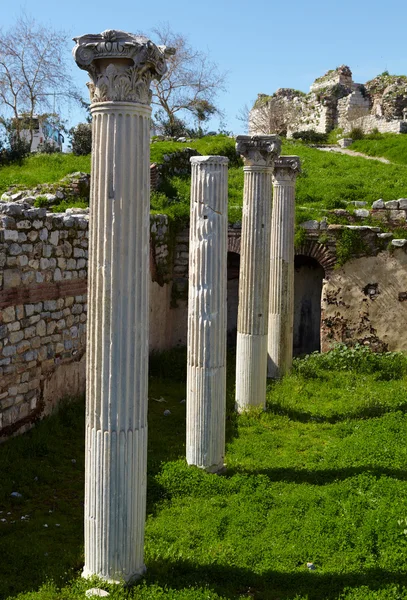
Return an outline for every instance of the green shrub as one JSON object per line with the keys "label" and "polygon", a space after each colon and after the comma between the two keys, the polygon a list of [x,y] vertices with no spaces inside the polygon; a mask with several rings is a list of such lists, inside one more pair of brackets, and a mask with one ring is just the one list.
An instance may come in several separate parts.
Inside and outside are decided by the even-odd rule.
{"label": "green shrub", "polygon": [[53,154],[61,152],[60,147],[54,144],[51,141],[47,140],[43,140],[45,141],[40,144],[39,144],[37,149],[38,153],[43,154]]}
{"label": "green shrub", "polygon": [[362,253],[366,251],[366,245],[363,240],[359,231],[345,228],[341,233],[336,246],[337,258],[337,263],[340,267],[355,255]]}
{"label": "green shrub", "polygon": [[365,135],[363,129],[359,127],[353,127],[349,134],[347,134],[349,138],[353,139],[354,141],[364,139]]}
{"label": "green shrub", "polygon": [[306,230],[302,227],[301,226],[297,226],[295,230],[294,239],[294,245],[297,250],[299,248],[306,242],[307,238],[307,234]]}
{"label": "green shrub", "polygon": [[73,154],[78,156],[81,155],[87,155],[91,153],[92,145],[92,127],[90,123],[80,123],[69,130],[70,142]]}
{"label": "green shrub", "polygon": [[44,196],[39,196],[35,199],[34,203],[34,207],[39,208],[48,207],[49,203],[48,199]]}
{"label": "green shrub", "polygon": [[328,139],[328,135],[325,133],[318,132],[312,129],[310,130],[294,132],[292,136],[294,140],[301,140],[305,143],[318,144],[323,144],[327,143]]}
{"label": "green shrub", "polygon": [[56,213],[60,213],[64,212],[69,208],[86,208],[90,207],[88,201],[84,200],[71,201],[67,200],[62,200],[59,204],[52,206],[52,212]]}

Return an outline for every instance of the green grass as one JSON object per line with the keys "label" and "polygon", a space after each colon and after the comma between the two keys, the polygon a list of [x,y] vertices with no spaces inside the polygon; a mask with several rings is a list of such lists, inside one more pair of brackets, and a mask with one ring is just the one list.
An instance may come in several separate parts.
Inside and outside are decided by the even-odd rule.
{"label": "green grass", "polygon": [[[389,148],[399,155],[399,164],[389,165],[354,157],[319,151],[304,144],[285,140],[283,144],[283,154],[296,154],[300,156],[302,164],[302,173],[297,179],[296,193],[297,213],[297,222],[323,217],[325,210],[347,206],[346,202],[357,200],[365,201],[369,204],[378,199],[390,200],[407,196],[407,136],[389,134],[378,140],[362,140],[351,147],[357,149],[356,144],[370,144],[372,154],[375,143],[389,143]],[[202,154],[219,154],[228,156],[230,160],[229,173],[228,209],[230,222],[240,221],[242,214],[243,188],[243,172],[234,149],[235,141],[227,136],[211,136],[185,143],[175,142],[155,142],[151,144],[151,162],[162,162],[164,155],[188,146],[195,148]],[[70,154],[62,155],[33,155],[23,162],[22,166],[14,166],[0,168],[0,194],[13,183],[23,187],[32,187],[39,183],[52,183],[57,181],[68,173],[79,170],[90,171],[90,157],[76,157]],[[166,213],[181,223],[189,219],[190,185],[190,177],[172,177],[158,194],[152,196],[152,210]],[[401,158],[404,151],[406,160]]]}
{"label": "green grass", "polygon": [[375,134],[365,137],[364,139],[353,142],[350,149],[372,156],[384,157],[393,162],[398,164],[407,165],[407,135],[401,134]]}
{"label": "green grass", "polygon": [[[360,158],[319,151],[304,144],[285,140],[283,144],[282,154],[300,155],[303,173],[297,178],[296,191],[296,218],[298,223],[310,219],[321,219],[326,210],[346,207],[348,202],[357,200],[366,201],[369,207],[378,198],[389,200],[407,196],[407,167],[400,165],[389,165]],[[184,220],[189,216],[190,178],[173,177],[163,190],[167,197],[163,202],[153,205],[154,209],[174,215],[181,215]],[[243,190],[243,169],[232,165],[229,169],[228,204],[229,222],[241,221],[242,216]],[[166,146],[169,142],[163,142]],[[156,143],[152,147],[160,145]]]}
{"label": "green grass", "polygon": [[90,156],[76,156],[72,154],[57,154],[35,154],[24,159],[21,166],[17,164],[0,167],[0,195],[4,192],[12,185],[17,185],[23,189],[28,189],[33,188],[39,184],[50,183],[55,183],[68,174],[77,171],[90,173]]}
{"label": "green grass", "polygon": [[[210,475],[185,465],[185,414],[184,351],[153,357],[150,377],[148,494],[145,554],[147,576],[131,590],[100,583],[114,598],[151,600],[166,598],[189,600],[247,598],[278,600],[407,599],[407,437],[406,358],[396,353],[375,357],[366,349],[347,350],[343,347],[332,353],[296,361],[293,374],[269,387],[267,412],[254,411],[236,418],[229,405],[227,426],[227,473],[222,476]],[[16,523],[0,523],[0,577],[0,596],[31,600],[70,600],[83,598],[85,590],[101,582],[87,582],[78,577],[83,559],[83,402],[71,404],[27,434],[0,445],[0,510]],[[229,404],[233,401],[232,371],[229,373]],[[21,491],[23,498],[12,500],[10,491]],[[162,379],[171,369],[175,379]],[[316,568],[309,572],[305,563],[312,562]],[[21,522],[20,516],[28,514],[31,519]],[[172,414],[166,417],[163,413],[168,408]],[[162,396],[167,402],[156,402]]]}

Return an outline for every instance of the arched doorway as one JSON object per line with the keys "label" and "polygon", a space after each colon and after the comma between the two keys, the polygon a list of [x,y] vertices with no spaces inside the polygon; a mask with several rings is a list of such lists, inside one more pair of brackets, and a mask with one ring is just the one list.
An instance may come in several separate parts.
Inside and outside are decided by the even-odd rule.
{"label": "arched doorway", "polygon": [[311,256],[299,254],[295,256],[294,271],[294,324],[293,347],[293,356],[299,356],[320,350],[321,308],[321,297],[323,281],[325,274],[325,270],[317,260]]}
{"label": "arched doorway", "polygon": [[236,252],[230,252],[229,250],[227,257],[227,338],[229,346],[236,346],[237,330],[238,301],[239,297],[239,280],[240,258],[240,254]]}

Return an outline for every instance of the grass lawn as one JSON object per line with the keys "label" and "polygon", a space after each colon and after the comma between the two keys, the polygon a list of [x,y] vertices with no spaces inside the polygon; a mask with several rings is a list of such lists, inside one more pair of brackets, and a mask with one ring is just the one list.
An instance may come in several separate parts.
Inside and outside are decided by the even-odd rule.
{"label": "grass lawn", "polygon": [[[236,417],[230,409],[227,422],[227,473],[222,476],[206,474],[184,463],[185,411],[185,385],[179,368],[178,381],[157,377],[160,362],[156,357],[150,382],[148,496],[145,554],[147,576],[132,589],[102,584],[115,599],[193,599],[246,598],[282,600],[351,599],[407,599],[407,432],[406,359],[392,355],[371,359],[370,353],[341,350],[326,357],[314,357],[296,363],[295,373],[268,388],[268,410]],[[34,431],[0,445],[0,597],[39,600],[66,600],[83,598],[86,589],[96,584],[79,578],[83,557],[83,402],[74,402],[38,426]],[[176,362],[167,357],[161,376],[170,368],[176,373]],[[229,403],[233,404],[233,376],[230,372]],[[10,498],[11,491],[21,492],[22,498]],[[316,569],[309,570],[306,563],[311,561]],[[162,395],[167,403],[154,401]]]}
{"label": "grass lawn", "polygon": [[[397,152],[398,145],[403,148],[406,154],[405,164],[385,164],[360,158],[319,151],[304,144],[287,140],[283,142],[283,154],[294,154],[300,156],[302,164],[302,173],[297,179],[296,193],[297,213],[297,222],[322,217],[327,209],[344,208],[347,202],[358,200],[366,201],[369,207],[373,201],[382,197],[385,201],[407,196],[407,136],[383,136],[376,143],[388,143]],[[32,187],[39,183],[54,183],[67,174],[78,170],[90,172],[90,156],[76,157],[72,154],[58,155],[33,155],[25,160],[21,166],[16,165],[0,168],[0,193],[6,190],[10,184]],[[151,144],[151,161],[161,163],[164,155],[189,146],[196,148],[202,154],[220,154],[230,157],[229,174],[229,222],[241,221],[242,212],[243,192],[243,171],[236,156],[234,139],[224,136],[210,136],[190,142],[155,142]],[[190,207],[190,177],[172,177],[160,192],[152,194],[151,205],[152,210],[167,213],[175,219],[182,221],[188,220]],[[374,155],[375,140],[362,140],[353,144],[352,148]],[[369,148],[359,148],[358,144],[369,144]],[[378,155],[387,155],[379,150]]]}
{"label": "grass lawn", "polygon": [[23,160],[21,165],[15,164],[0,167],[0,195],[7,190],[9,186],[16,185],[26,189],[34,188],[39,184],[57,182],[69,173],[80,171],[90,173],[90,155],[86,156],[76,156],[72,154],[64,154],[56,153],[54,154],[34,154]]}
{"label": "grass lawn", "polygon": [[364,139],[353,142],[350,149],[361,152],[371,156],[375,156],[384,157],[395,163],[407,165],[407,135],[403,134],[376,134],[365,137]]}

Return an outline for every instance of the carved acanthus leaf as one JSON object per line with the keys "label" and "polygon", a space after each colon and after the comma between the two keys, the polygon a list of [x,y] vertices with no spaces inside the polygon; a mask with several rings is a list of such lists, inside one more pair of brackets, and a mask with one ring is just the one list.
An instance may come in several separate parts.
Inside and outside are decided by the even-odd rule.
{"label": "carved acanthus leaf", "polygon": [[245,166],[272,167],[275,160],[281,152],[281,141],[279,137],[275,135],[260,135],[258,136],[238,136],[236,139],[236,150],[243,158]]}
{"label": "carved acanthus leaf", "polygon": [[167,70],[166,57],[175,53],[174,49],[163,46],[157,46],[146,37],[115,30],[107,30],[99,34],[89,34],[74,38],[76,44],[73,50],[73,55],[78,66],[89,73],[91,80],[88,85],[92,102],[119,101],[135,102],[145,104],[150,104],[151,100],[150,86],[152,79],[161,79]]}
{"label": "carved acanthus leaf", "polygon": [[273,176],[275,180],[295,181],[296,177],[301,171],[301,164],[299,156],[281,156],[275,160],[274,165],[274,171]]}

